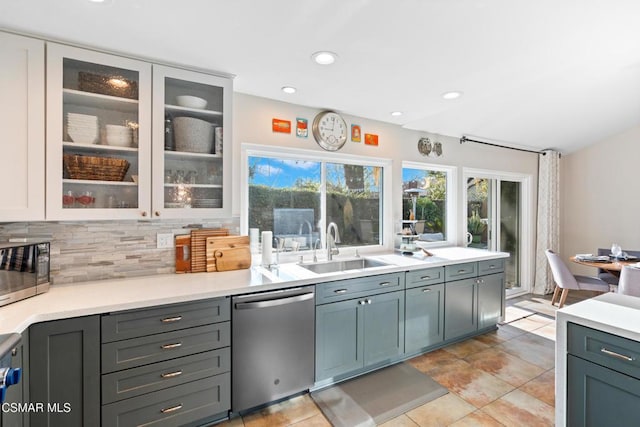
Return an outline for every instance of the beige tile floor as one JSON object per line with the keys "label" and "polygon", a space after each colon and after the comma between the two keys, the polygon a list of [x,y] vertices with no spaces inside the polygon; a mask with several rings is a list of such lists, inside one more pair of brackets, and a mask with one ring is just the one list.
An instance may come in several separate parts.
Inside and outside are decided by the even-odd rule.
{"label": "beige tile floor", "polygon": [[[497,330],[414,358],[408,361],[416,368],[426,373],[449,390],[447,395],[407,412],[400,416],[383,424],[384,427],[471,426],[552,426],[554,422],[554,389],[555,307],[550,305],[550,296],[527,296],[508,300],[505,321]],[[307,394],[275,404],[253,413],[224,422],[221,426],[241,427],[332,426]],[[586,292],[575,292],[567,299],[567,305],[594,295]]]}

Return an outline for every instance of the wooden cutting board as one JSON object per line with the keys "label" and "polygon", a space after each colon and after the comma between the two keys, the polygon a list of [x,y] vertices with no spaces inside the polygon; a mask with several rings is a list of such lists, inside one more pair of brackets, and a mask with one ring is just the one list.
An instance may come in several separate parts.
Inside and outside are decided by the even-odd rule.
{"label": "wooden cutting board", "polygon": [[[247,268],[251,265],[251,256],[249,248],[249,236],[217,236],[206,238],[206,271],[222,271]],[[217,260],[224,258],[220,266],[217,266]]]}
{"label": "wooden cutting board", "polygon": [[206,256],[206,241],[207,237],[222,236],[228,236],[228,229],[222,228],[216,229],[199,229],[191,231],[191,272],[206,272],[207,259]]}
{"label": "wooden cutting board", "polygon": [[179,235],[175,237],[175,269],[176,273],[186,273],[191,271],[191,235]]}
{"label": "wooden cutting board", "polygon": [[[251,255],[249,246],[237,246],[239,247],[215,249],[214,252],[215,265],[207,264],[207,271],[219,271],[217,272],[233,270],[246,269],[251,266]],[[212,267],[215,270],[211,270]]]}

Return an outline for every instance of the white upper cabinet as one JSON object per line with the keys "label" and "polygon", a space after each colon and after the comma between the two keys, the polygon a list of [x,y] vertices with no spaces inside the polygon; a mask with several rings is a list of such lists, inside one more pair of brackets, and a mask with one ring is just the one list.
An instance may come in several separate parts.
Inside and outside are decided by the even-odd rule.
{"label": "white upper cabinet", "polygon": [[151,217],[151,64],[117,56],[51,43],[47,43],[47,176],[46,193],[47,219],[60,220],[112,219],[142,219]]}
{"label": "white upper cabinet", "polygon": [[43,220],[45,216],[45,197],[44,193],[45,177],[45,109],[44,105],[45,93],[45,58],[43,41],[0,32],[0,129],[2,129],[0,164],[0,182],[2,182],[2,200],[0,204],[0,222]]}
{"label": "white upper cabinet", "polygon": [[161,218],[204,218],[228,216],[231,210],[230,189],[231,121],[232,80],[226,78],[157,65],[153,65],[153,216]]}

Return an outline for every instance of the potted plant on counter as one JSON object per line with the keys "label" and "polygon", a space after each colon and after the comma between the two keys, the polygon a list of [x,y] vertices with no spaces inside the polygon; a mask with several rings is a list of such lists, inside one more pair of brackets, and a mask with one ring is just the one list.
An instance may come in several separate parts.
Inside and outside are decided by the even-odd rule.
{"label": "potted plant on counter", "polygon": [[482,234],[487,226],[480,217],[476,209],[468,219],[468,232],[472,234],[472,243],[480,243]]}

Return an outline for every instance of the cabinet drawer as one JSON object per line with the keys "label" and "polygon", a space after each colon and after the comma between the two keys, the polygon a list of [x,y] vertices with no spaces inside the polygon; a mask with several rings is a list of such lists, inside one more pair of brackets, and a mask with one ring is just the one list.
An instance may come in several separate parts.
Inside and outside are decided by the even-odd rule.
{"label": "cabinet drawer", "polygon": [[485,275],[490,274],[499,273],[504,271],[505,260],[504,258],[498,259],[482,261],[478,262],[478,275]]}
{"label": "cabinet drawer", "polygon": [[229,346],[230,342],[230,326],[228,321],[194,328],[109,343],[102,344],[102,373],[107,373],[171,359],[192,354]]}
{"label": "cabinet drawer", "polygon": [[323,283],[316,285],[316,304],[322,304],[376,294],[395,291],[404,289],[404,281],[401,273],[380,275],[361,278],[343,280],[334,282]]}
{"label": "cabinet drawer", "polygon": [[102,403],[106,404],[152,392],[230,371],[230,351],[229,346],[221,349],[178,358],[167,361],[116,372],[102,376]]}
{"label": "cabinet drawer", "polygon": [[102,427],[111,427],[136,426],[142,425],[165,426],[179,426],[205,419],[209,419],[216,414],[220,414],[220,418],[227,416],[227,412],[230,408],[230,373],[226,373],[212,377],[191,382],[160,391],[154,392],[102,406]]}
{"label": "cabinet drawer", "polygon": [[640,379],[640,342],[635,341],[579,325],[569,322],[567,326],[568,341],[567,344],[568,352],[579,357],[610,368],[634,377]]}
{"label": "cabinet drawer", "polygon": [[175,304],[147,309],[113,313],[102,317],[102,342],[109,342],[182,329],[230,320],[230,298],[220,298],[205,301],[181,304]]}
{"label": "cabinet drawer", "polygon": [[440,283],[444,282],[444,267],[435,267],[433,268],[423,269],[414,271],[410,271],[406,273],[406,287],[407,289],[421,286]]}
{"label": "cabinet drawer", "polygon": [[478,276],[477,275],[478,267],[478,262],[471,262],[473,263],[468,263],[449,265],[445,266],[445,281],[450,281],[464,279]]}

